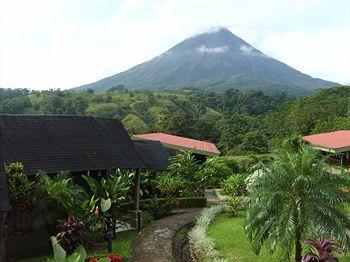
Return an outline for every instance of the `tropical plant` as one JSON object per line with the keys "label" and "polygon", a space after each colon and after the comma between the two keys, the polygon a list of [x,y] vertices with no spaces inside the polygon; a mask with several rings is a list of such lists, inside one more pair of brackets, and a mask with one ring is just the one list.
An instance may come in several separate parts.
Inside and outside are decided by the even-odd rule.
{"label": "tropical plant", "polygon": [[105,257],[98,259],[94,258],[90,258],[89,261],[90,262],[122,262],[123,260],[121,255],[117,253],[113,253],[115,254],[109,254]]}
{"label": "tropical plant", "polygon": [[88,184],[91,191],[96,197],[106,199],[110,198],[113,204],[118,203],[125,199],[127,193],[131,185],[131,179],[134,173],[122,172],[118,172],[115,174],[108,174],[106,178],[101,178],[100,181],[90,176],[82,176]]}
{"label": "tropical plant", "polygon": [[51,236],[53,237],[50,237],[54,255],[54,259],[48,259],[49,262],[83,262],[86,260],[87,254],[86,256],[86,251],[83,246],[80,245],[80,246],[76,248],[74,252],[69,256],[67,258],[67,256],[66,252],[58,242],[56,238],[57,237]]}
{"label": "tropical plant", "polygon": [[180,154],[175,155],[171,158],[170,163],[167,170],[171,175],[176,176],[180,176],[186,179],[187,180],[194,180],[196,172],[198,171],[200,167],[199,163],[195,158],[192,153],[193,152],[183,152]]}
{"label": "tropical plant", "polygon": [[228,198],[227,197],[226,201],[230,208],[231,213],[230,216],[231,217],[235,217],[236,215],[236,213],[240,207],[242,203],[242,199],[241,197],[233,196]]}
{"label": "tropical plant", "polygon": [[34,187],[34,182],[29,181],[27,176],[24,172],[24,169],[22,164],[18,162],[12,163],[6,166],[5,165],[5,170],[8,180],[8,189],[10,201],[13,208],[25,210],[29,212],[33,210],[33,203],[32,203]]}
{"label": "tropical plant", "polygon": [[73,183],[72,179],[67,172],[62,172],[57,175],[52,177],[43,172],[39,172],[36,177],[37,177],[37,188],[40,198],[51,201],[55,201],[58,208],[65,212],[75,214],[73,215],[81,219],[90,221],[94,220],[92,213],[99,199],[94,196],[90,197],[82,187],[78,185]]}
{"label": "tropical plant", "polygon": [[219,185],[221,181],[222,181],[227,178],[230,174],[230,169],[225,159],[218,157],[213,157],[215,158],[210,158],[205,161],[200,167],[200,168],[196,174],[197,180],[199,181],[203,188],[210,187],[215,187]]}
{"label": "tropical plant", "polygon": [[83,220],[77,219],[69,212],[67,220],[64,223],[57,225],[59,232],[57,236],[58,243],[63,246],[63,247],[68,253],[72,253],[78,246],[82,245],[90,250],[94,247],[94,243],[90,234],[87,227],[88,222]]}
{"label": "tropical plant", "polygon": [[317,253],[310,252],[305,255],[302,260],[304,262],[335,262],[339,260],[331,254],[334,251],[338,253],[342,253],[340,247],[333,243],[332,241],[322,237],[321,238],[319,242],[309,239],[304,241],[304,242],[309,244],[313,249],[316,249]]}
{"label": "tropical plant", "polygon": [[175,205],[174,199],[170,197],[165,198],[165,200],[163,201],[159,200],[156,196],[155,198],[151,199],[147,206],[147,208],[154,219],[159,219],[166,216],[170,214]]}
{"label": "tropical plant", "polygon": [[221,183],[221,187],[226,194],[234,196],[241,196],[247,193],[247,185],[246,180],[248,176],[248,175],[244,173],[242,174],[234,174],[232,175]]}
{"label": "tropical plant", "polygon": [[170,196],[175,197],[186,196],[187,186],[186,180],[179,176],[171,176],[171,175],[167,173],[162,173],[164,174],[159,174],[158,178],[155,182],[156,187],[158,190],[161,197],[166,197]]}
{"label": "tropical plant", "polygon": [[323,235],[337,240],[345,250],[349,247],[350,239],[348,232],[350,228],[350,221],[348,216],[343,212],[342,205],[350,200],[349,194],[340,190],[350,184],[350,178],[344,174],[334,175],[327,173],[327,166],[324,160],[319,158],[317,152],[307,145],[302,145],[298,151],[289,151],[282,149],[275,153],[275,161],[264,168],[265,172],[262,176],[256,178],[250,187],[250,193],[248,197],[247,223],[246,230],[247,236],[253,245],[254,252],[259,254],[261,247],[265,244],[272,253],[279,245],[285,256],[289,258],[294,248],[295,261],[300,262],[302,258],[302,239],[306,237],[308,233],[312,232],[317,235]]}
{"label": "tropical plant", "polygon": [[192,195],[193,196],[194,196],[198,194],[198,190],[202,187],[201,183],[196,174],[199,170],[200,169],[200,165],[191,152],[183,152],[180,154],[176,155],[171,158],[170,163],[167,169],[167,172],[173,177],[181,177],[187,181],[188,189],[189,187]]}

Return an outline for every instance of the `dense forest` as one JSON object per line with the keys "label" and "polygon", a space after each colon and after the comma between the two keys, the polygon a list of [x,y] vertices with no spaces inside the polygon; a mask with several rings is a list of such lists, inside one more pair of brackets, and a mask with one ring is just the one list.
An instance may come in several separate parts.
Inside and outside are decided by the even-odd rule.
{"label": "dense forest", "polygon": [[100,117],[113,118],[121,120],[130,134],[136,134],[150,132],[163,132],[198,139],[211,141],[217,144],[224,154],[230,154],[265,153],[271,151],[282,139],[294,135],[303,135],[320,132],[341,129],[350,129],[350,87],[338,87],[321,90],[310,96],[291,98],[282,93],[254,91],[244,92],[232,89],[222,93],[216,93],[212,91],[203,91],[196,89],[185,89],[177,91],[152,92],[148,91],[135,91],[131,92],[119,85],[102,94],[96,94],[91,90],[77,92],[56,90],[42,91],[30,91],[26,89],[0,89],[0,112],[11,114],[59,114],[88,115]]}

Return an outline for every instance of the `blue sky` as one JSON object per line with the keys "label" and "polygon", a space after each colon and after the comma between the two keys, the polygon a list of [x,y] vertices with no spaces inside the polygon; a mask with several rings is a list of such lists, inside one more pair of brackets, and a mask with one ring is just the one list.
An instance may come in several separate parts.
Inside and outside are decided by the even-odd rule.
{"label": "blue sky", "polygon": [[27,88],[39,90],[53,88],[65,89],[88,83],[122,71],[162,53],[184,39],[217,26],[226,26],[235,34],[265,53],[311,76],[342,83],[350,83],[350,0],[289,1],[285,0],[273,1],[264,0],[256,1],[250,0],[240,1],[200,0],[145,1],[89,0],[0,0],[0,87]]}

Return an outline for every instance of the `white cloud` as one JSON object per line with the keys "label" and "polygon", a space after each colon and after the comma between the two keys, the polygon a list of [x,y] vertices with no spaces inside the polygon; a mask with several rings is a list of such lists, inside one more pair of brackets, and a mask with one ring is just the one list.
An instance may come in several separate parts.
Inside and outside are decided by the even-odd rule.
{"label": "white cloud", "polygon": [[211,48],[209,48],[204,45],[201,46],[196,48],[196,51],[200,53],[207,53],[211,54],[222,53],[226,52],[228,49],[228,47],[227,46],[223,46]]}
{"label": "white cloud", "polygon": [[234,33],[261,51],[315,77],[323,78],[339,82],[349,82],[350,69],[349,62],[350,45],[349,38],[350,19],[348,10],[350,2],[346,0],[332,1],[328,0],[320,1],[249,1],[237,0],[233,1],[185,0],[144,1],[138,0],[116,1],[56,0],[0,0],[0,87],[26,87],[34,89],[69,88],[91,82],[127,69],[163,53],[174,45],[186,38],[199,32],[204,32],[215,25],[226,26]]}

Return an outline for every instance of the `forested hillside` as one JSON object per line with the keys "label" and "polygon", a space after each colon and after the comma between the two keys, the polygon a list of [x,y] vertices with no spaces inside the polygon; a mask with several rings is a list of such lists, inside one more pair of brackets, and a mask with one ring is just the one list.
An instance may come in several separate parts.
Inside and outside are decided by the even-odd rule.
{"label": "forested hillside", "polygon": [[117,86],[102,94],[96,94],[91,90],[75,92],[55,90],[45,91],[31,91],[24,89],[0,89],[0,112],[12,114],[74,114],[121,119],[130,134],[135,134],[159,131],[197,139],[208,140],[217,143],[224,154],[264,153],[269,151],[284,138],[296,134],[304,135],[314,133],[339,129],[350,129],[350,87],[338,87],[330,89],[321,90],[314,95],[291,99],[282,93],[244,92],[232,89],[220,94],[209,91],[202,91],[195,89],[189,89],[173,92],[128,91],[122,86]]}

